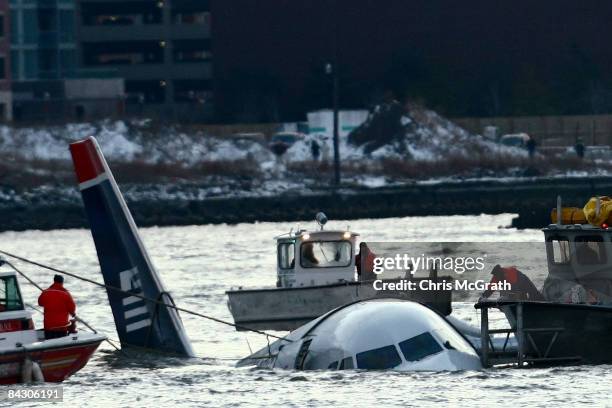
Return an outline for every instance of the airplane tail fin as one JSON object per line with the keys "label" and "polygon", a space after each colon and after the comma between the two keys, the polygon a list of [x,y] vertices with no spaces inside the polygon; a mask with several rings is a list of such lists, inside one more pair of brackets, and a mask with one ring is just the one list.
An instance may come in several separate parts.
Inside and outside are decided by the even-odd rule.
{"label": "airplane tail fin", "polygon": [[[174,302],[165,289],[140,239],[137,228],[106,161],[95,138],[91,137],[69,145],[84,205],[89,222],[105,284],[148,298],[158,300],[170,305]],[[138,297],[107,289],[107,293],[119,337],[122,344],[160,350],[187,356],[195,356],[177,310]]]}

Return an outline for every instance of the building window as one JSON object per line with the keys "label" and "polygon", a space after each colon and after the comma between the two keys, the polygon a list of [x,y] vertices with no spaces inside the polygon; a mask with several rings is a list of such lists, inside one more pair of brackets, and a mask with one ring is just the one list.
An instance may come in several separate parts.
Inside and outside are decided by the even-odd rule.
{"label": "building window", "polygon": [[55,31],[57,24],[55,12],[51,10],[47,9],[38,9],[38,27],[40,31],[44,32]]}
{"label": "building window", "polygon": [[128,104],[141,105],[148,104],[163,103],[165,100],[165,87],[162,80],[143,81],[138,80],[134,81],[125,81],[126,101]]}
{"label": "building window", "polygon": [[70,43],[74,41],[75,23],[75,17],[74,10],[59,10],[59,41],[63,43]]}
{"label": "building window", "polygon": [[60,50],[60,67],[62,74],[62,76],[69,77],[75,74],[77,69],[77,55],[75,50]]}
{"label": "building window", "polygon": [[5,24],[4,15],[2,14],[0,14],[0,37],[4,37],[5,35]]}
{"label": "building window", "polygon": [[19,70],[21,65],[20,64],[20,57],[21,53],[18,51],[11,51],[11,75],[13,80],[17,80],[22,79],[21,74]]}
{"label": "building window", "polygon": [[174,62],[181,63],[209,61],[212,57],[211,49],[209,40],[179,40],[174,42]]}
{"label": "building window", "polygon": [[38,56],[36,50],[25,50],[23,55],[24,57],[23,62],[24,60],[24,79],[36,79],[38,76]]}
{"label": "building window", "polygon": [[204,80],[176,80],[174,83],[174,100],[177,102],[197,104],[205,104],[211,102],[212,98],[212,94],[210,81]]}
{"label": "building window", "polygon": [[174,24],[185,24],[187,25],[191,24],[210,25],[211,16],[209,12],[189,12],[173,11],[173,20]]}
{"label": "building window", "polygon": [[98,43],[87,43],[83,44],[83,53],[85,65],[90,66],[117,65],[127,65],[148,64],[163,63],[164,57],[163,48],[159,41],[135,41],[129,42]]}
{"label": "building window", "polygon": [[156,1],[126,1],[124,2],[87,2],[82,3],[82,9],[81,13],[83,25],[97,26],[100,25],[115,25],[119,26],[153,24],[162,24],[162,10],[158,5]]}
{"label": "building window", "polygon": [[[24,9],[23,12],[23,21],[22,19],[24,29],[23,31],[24,35],[19,42],[21,44],[34,44],[38,42],[38,37],[39,33],[38,26],[38,16],[35,9]],[[15,27],[15,31],[19,28]],[[26,26],[29,29],[25,29]]]}
{"label": "building window", "polygon": [[6,59],[4,56],[0,56],[0,79],[6,79]]}

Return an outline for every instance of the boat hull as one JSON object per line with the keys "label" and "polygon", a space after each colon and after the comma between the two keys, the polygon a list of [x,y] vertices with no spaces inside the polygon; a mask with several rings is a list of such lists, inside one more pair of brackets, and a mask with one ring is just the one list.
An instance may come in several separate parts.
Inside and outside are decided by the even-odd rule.
{"label": "boat hull", "polygon": [[45,382],[61,382],[78,371],[86,365],[92,355],[104,339],[99,337],[94,339],[68,342],[57,339],[40,342],[34,349],[0,350],[0,384],[13,384],[22,382],[21,371],[27,357],[40,366]]}
{"label": "boat hull", "polygon": [[[524,345],[526,354],[537,358],[549,350],[545,358],[573,361],[585,364],[591,364],[612,363],[612,345],[610,341],[612,337],[612,306],[599,305],[550,303],[546,302],[521,302],[523,309],[523,324],[525,329],[562,329],[557,331],[533,332],[529,333],[531,339],[525,338]],[[505,302],[499,306],[507,317],[512,329],[516,330],[517,302]],[[552,341],[556,333],[556,338]]]}
{"label": "boat hull", "polygon": [[335,308],[352,302],[380,297],[392,297],[415,301],[425,304],[442,314],[447,315],[451,313],[452,291],[439,290],[423,291],[419,290],[407,291],[376,291],[371,283],[355,282],[328,285],[293,288],[280,288],[236,290],[226,292],[228,296],[228,305],[239,330],[250,329],[291,331]]}

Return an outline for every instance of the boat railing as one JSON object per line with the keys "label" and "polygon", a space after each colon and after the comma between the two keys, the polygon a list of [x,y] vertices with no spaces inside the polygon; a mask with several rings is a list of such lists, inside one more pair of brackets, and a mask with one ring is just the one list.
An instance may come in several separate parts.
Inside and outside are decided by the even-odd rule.
{"label": "boat railing", "polygon": [[[520,368],[530,364],[548,364],[566,362],[581,361],[581,356],[550,357],[550,353],[561,333],[565,331],[565,327],[524,327],[524,303],[537,303],[539,302],[519,301],[480,301],[474,307],[480,310],[481,324],[481,346],[480,355],[483,367],[488,367],[500,365],[513,365]],[[489,308],[499,309],[504,306],[516,307],[515,316],[516,320],[514,328],[493,329],[489,328]],[[491,336],[496,334],[506,334],[505,341],[501,349],[496,349]],[[549,334],[548,340],[538,345],[533,336],[535,334]],[[518,348],[514,351],[507,349],[511,333],[515,337]]]}

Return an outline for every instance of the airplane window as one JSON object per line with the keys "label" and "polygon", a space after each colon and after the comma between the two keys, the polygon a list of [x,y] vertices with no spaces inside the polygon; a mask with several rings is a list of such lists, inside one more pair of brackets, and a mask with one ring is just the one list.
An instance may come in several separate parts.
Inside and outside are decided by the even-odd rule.
{"label": "airplane window", "polygon": [[588,265],[605,264],[607,261],[605,246],[602,236],[578,236],[575,240],[577,262],[583,265]]}
{"label": "airplane window", "polygon": [[303,342],[296,357],[295,363],[295,367],[298,369],[303,369],[304,367],[304,363],[308,354],[309,349],[311,342],[312,344],[312,339],[308,339]]}
{"label": "airplane window", "polygon": [[417,361],[434,354],[441,352],[443,349],[430,333],[424,333],[399,343],[399,346],[404,356],[407,361]]}
{"label": "airplane window", "polygon": [[301,244],[301,267],[308,268],[345,267],[350,265],[352,260],[352,247],[350,242],[346,241],[308,241]]}
{"label": "airplane window", "polygon": [[352,357],[347,357],[340,361],[340,363],[339,370],[352,369],[354,368],[353,360]]}
{"label": "airplane window", "polygon": [[395,367],[401,364],[402,361],[394,345],[384,347],[356,354],[358,368],[371,369],[387,369]]}

